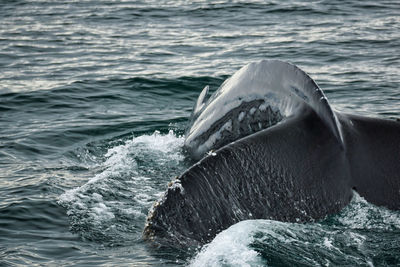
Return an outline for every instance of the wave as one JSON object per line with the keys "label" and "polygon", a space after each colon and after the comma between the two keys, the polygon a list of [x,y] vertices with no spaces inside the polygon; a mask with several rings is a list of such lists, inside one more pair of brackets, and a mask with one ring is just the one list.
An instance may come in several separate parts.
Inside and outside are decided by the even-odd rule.
{"label": "wave", "polygon": [[390,211],[384,208],[374,206],[354,192],[354,196],[350,204],[339,214],[328,217],[324,221],[307,224],[289,223],[267,220],[251,220],[239,222],[217,235],[213,241],[204,247],[190,262],[190,266],[293,266],[297,265],[314,266],[346,265],[351,266],[370,266],[400,262],[398,254],[400,243],[397,237],[400,232],[400,212]]}

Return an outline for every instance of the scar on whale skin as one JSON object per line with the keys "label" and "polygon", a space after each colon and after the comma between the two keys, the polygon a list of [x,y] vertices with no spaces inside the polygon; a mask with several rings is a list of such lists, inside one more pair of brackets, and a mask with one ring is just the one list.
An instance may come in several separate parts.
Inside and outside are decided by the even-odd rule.
{"label": "scar on whale skin", "polygon": [[276,60],[263,60],[245,66],[224,82],[216,92],[208,98],[208,86],[204,89],[196,103],[185,137],[185,148],[196,163],[177,178],[150,210],[146,223],[143,236],[161,245],[178,246],[200,245],[211,241],[219,232],[240,221],[248,219],[267,219],[294,222],[306,222],[320,219],[329,214],[337,213],[351,201],[353,188],[369,202],[395,210],[400,210],[400,122],[339,113],[333,110],[322,90],[306,73],[294,65]]}

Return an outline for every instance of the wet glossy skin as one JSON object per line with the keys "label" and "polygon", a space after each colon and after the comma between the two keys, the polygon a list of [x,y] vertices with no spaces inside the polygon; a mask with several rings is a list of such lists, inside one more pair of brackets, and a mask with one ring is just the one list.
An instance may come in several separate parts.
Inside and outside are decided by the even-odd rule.
{"label": "wet glossy skin", "polygon": [[[155,204],[148,217],[144,233],[145,237],[163,243],[179,244],[183,246],[202,244],[211,240],[219,232],[240,221],[248,219],[268,219],[293,222],[305,222],[321,219],[327,215],[339,212],[351,200],[353,189],[372,203],[396,210],[400,209],[400,122],[333,113],[326,99],[322,97],[315,101],[316,86],[305,73],[289,64],[275,61],[270,67],[275,65],[289,67],[288,72],[283,76],[292,78],[291,84],[306,81],[309,87],[303,85],[301,93],[292,94],[278,93],[285,100],[272,107],[284,112],[282,107],[290,105],[289,112],[279,123],[268,128],[257,131],[242,138],[234,134],[239,125],[252,125],[247,120],[240,120],[241,112],[249,114],[256,105],[259,109],[266,102],[243,102],[239,108],[234,108],[218,119],[213,116],[205,114],[200,122],[202,127],[209,126],[206,130],[195,125],[203,114],[198,115],[192,126],[195,130],[189,129],[189,136],[200,129],[207,134],[203,139],[198,138],[195,148],[202,146],[199,140],[209,144],[205,147],[213,149],[223,145],[220,141],[209,142],[214,133],[219,131],[219,137],[229,143],[210,153],[176,179],[170,186],[162,199]],[[214,114],[215,108],[208,108],[218,102],[218,96],[222,96],[224,85],[200,112]],[[239,99],[233,90],[223,99],[235,102]],[[293,87],[282,78],[280,90]],[[201,156],[201,149],[191,151],[195,158]],[[296,80],[299,72],[303,73],[300,82]]]}

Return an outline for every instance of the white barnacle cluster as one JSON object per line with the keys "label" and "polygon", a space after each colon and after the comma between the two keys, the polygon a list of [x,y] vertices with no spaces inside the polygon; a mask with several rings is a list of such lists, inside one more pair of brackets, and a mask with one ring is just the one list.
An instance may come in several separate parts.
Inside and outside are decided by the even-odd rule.
{"label": "white barnacle cluster", "polygon": [[168,189],[160,199],[154,202],[148,213],[147,219],[145,225],[145,230],[144,234],[148,237],[147,238],[151,240],[154,239],[154,234],[155,233],[150,230],[148,230],[152,227],[153,221],[153,219],[155,215],[155,212],[160,205],[161,207],[167,198],[169,193],[174,191],[179,190],[179,193],[183,195],[184,193],[184,189],[181,183],[181,180],[176,177],[173,181],[169,182],[168,187]]}
{"label": "white barnacle cluster", "polygon": [[179,190],[180,194],[184,194],[184,189],[181,183],[181,180],[177,178],[175,180],[171,181],[168,185],[168,191],[172,190],[173,191]]}
{"label": "white barnacle cluster", "polygon": [[212,150],[211,150],[207,152],[207,155],[210,156],[215,156],[218,154]]}

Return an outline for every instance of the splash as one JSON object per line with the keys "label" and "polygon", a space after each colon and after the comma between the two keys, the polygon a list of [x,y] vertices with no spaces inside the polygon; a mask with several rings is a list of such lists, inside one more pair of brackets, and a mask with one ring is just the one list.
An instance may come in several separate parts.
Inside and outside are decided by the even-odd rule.
{"label": "splash", "polygon": [[331,220],[333,224],[344,227],[354,229],[354,230],[361,229],[366,229],[378,231],[400,231],[400,212],[390,210],[370,204],[363,198],[359,194],[355,193],[350,206],[345,207],[341,213],[341,216],[333,216]]}
{"label": "splash", "polygon": [[258,253],[249,246],[254,240],[252,233],[251,228],[256,229],[250,225],[254,223],[250,221],[244,221],[234,225],[227,230],[216,236],[216,237],[210,244],[206,245],[192,261],[189,265],[193,267],[202,266],[258,266],[262,264],[262,259]]}
{"label": "splash", "polygon": [[341,213],[327,218],[323,222],[308,224],[289,223],[267,220],[251,220],[239,222],[221,233],[209,244],[204,247],[190,262],[191,266],[293,266],[297,265],[314,266],[336,266],[340,265],[357,266],[364,266],[387,265],[388,254],[394,255],[390,260],[398,263],[400,259],[396,256],[400,248],[400,243],[397,237],[400,229],[400,213],[387,210],[383,208],[374,206],[355,193],[353,200]]}
{"label": "splash", "polygon": [[138,239],[149,208],[153,201],[159,197],[164,185],[170,178],[171,169],[175,169],[184,158],[181,152],[184,137],[178,136],[171,130],[168,134],[161,134],[157,131],[150,135],[142,135],[110,148],[104,155],[105,160],[100,165],[101,171],[83,185],[65,192],[59,198],[58,203],[66,208],[71,224],[72,230],[80,233],[83,237],[96,240],[101,239],[118,240],[127,233],[134,239]]}

